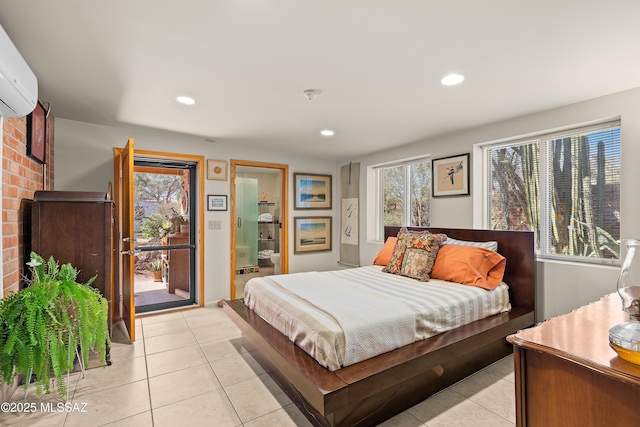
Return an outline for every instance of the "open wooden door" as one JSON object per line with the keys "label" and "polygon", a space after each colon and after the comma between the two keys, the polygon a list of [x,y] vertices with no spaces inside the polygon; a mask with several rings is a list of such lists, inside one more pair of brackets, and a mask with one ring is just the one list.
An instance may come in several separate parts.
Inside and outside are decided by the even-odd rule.
{"label": "open wooden door", "polygon": [[123,149],[114,148],[114,172],[116,211],[116,239],[118,250],[116,254],[116,272],[115,276],[117,283],[116,287],[118,312],[121,316],[128,332],[131,342],[135,341],[135,305],[134,282],[134,219],[133,204],[134,142],[131,137]]}

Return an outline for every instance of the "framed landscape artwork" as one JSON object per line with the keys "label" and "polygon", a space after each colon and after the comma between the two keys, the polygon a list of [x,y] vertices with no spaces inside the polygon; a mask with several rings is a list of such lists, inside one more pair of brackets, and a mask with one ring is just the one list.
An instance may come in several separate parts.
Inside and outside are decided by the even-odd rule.
{"label": "framed landscape artwork", "polygon": [[207,211],[227,211],[227,195],[207,195]]}
{"label": "framed landscape artwork", "polygon": [[332,175],[327,175],[294,173],[294,183],[295,209],[332,209]]}
{"label": "framed landscape artwork", "polygon": [[436,159],[432,160],[432,193],[433,197],[457,196],[470,194],[469,153],[460,155]]}
{"label": "framed landscape artwork", "polygon": [[331,217],[294,217],[294,254],[303,253],[329,251],[331,250],[331,236],[332,230]]}

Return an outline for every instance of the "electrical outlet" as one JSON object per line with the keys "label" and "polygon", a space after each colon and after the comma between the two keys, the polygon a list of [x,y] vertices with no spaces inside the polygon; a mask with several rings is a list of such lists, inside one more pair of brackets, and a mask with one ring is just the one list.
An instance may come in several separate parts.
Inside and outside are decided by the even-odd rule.
{"label": "electrical outlet", "polygon": [[209,229],[216,229],[220,230],[221,228],[221,221],[217,220],[209,220]]}

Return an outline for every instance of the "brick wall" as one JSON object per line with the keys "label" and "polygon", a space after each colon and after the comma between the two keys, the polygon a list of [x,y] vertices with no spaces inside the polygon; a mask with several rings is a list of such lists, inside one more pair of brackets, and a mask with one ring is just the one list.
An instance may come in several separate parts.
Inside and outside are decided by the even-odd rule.
{"label": "brick wall", "polygon": [[46,124],[46,188],[43,181],[45,170],[45,166],[26,155],[26,135],[27,117],[9,118],[4,119],[2,141],[2,184],[2,227],[3,251],[2,255],[4,296],[10,292],[19,290],[23,286],[25,271],[25,253],[28,257],[31,245],[31,202],[35,191],[45,189],[54,190],[54,117],[50,114]]}
{"label": "brick wall", "polygon": [[[44,180],[45,167],[26,155],[26,116],[17,118],[7,118],[3,120],[2,151],[2,235],[3,251],[2,255],[3,269],[3,281],[4,295],[22,288],[25,271],[25,251],[30,251],[31,201],[35,191],[44,189]],[[46,189],[53,189],[54,175],[53,165],[54,153],[54,118],[50,114],[46,124]],[[18,378],[11,384],[0,383],[0,403],[8,400],[17,386]]]}

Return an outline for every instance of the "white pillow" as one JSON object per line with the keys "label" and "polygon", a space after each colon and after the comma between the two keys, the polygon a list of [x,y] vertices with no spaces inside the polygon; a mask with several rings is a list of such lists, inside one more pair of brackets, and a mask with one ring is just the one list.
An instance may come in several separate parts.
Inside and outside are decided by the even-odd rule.
{"label": "white pillow", "polygon": [[497,251],[498,245],[497,241],[478,242],[458,240],[450,237],[447,237],[446,241],[441,245],[454,244],[452,245],[469,246],[478,247],[498,252]]}

